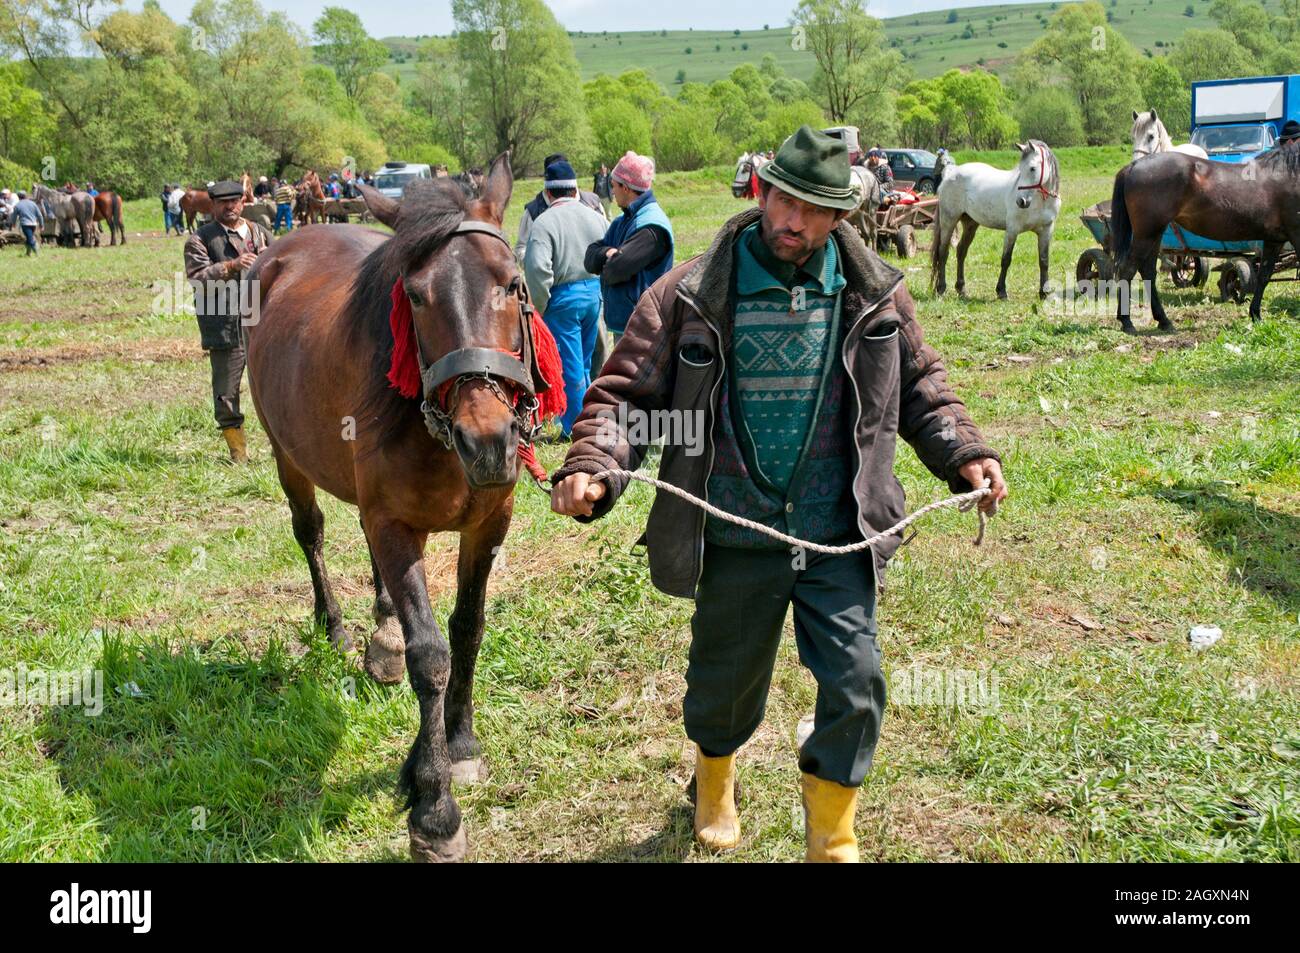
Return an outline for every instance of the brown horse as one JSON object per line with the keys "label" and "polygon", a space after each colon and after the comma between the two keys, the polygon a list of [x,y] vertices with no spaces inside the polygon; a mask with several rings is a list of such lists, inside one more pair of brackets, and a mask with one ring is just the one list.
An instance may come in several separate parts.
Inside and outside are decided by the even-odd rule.
{"label": "brown horse", "polygon": [[1262,297],[1285,242],[1300,250],[1300,149],[1281,146],[1245,163],[1228,163],[1194,157],[1180,152],[1163,152],[1144,157],[1122,168],[1115,178],[1112,202],[1111,238],[1119,293],[1118,319],[1124,332],[1131,333],[1129,282],[1139,270],[1147,284],[1153,316],[1164,331],[1173,330],[1159,297],[1156,282],[1161,239],[1170,222],[1197,235],[1217,241],[1263,241],[1263,253],[1249,313],[1254,320],[1260,319]]}
{"label": "brown horse", "polygon": [[317,173],[313,170],[309,170],[304,176],[296,188],[297,196],[295,209],[299,223],[303,225],[316,223],[325,220],[325,198],[321,182]]}
{"label": "brown horse", "polygon": [[[411,853],[416,860],[459,860],[467,844],[450,781],[478,776],[481,750],[473,730],[472,682],[484,625],[485,588],[491,565],[511,521],[520,442],[532,434],[519,409],[533,398],[537,369],[521,276],[500,227],[513,185],[507,153],[495,159],[481,198],[471,198],[447,179],[414,182],[399,203],[366,186],[361,190],[374,217],[396,229],[393,238],[361,225],[295,231],[274,243],[249,272],[260,286],[261,316],[248,335],[248,364],[255,405],[269,439],[292,516],[293,531],[310,565],[317,619],[339,648],[349,642],[323,563],[323,515],[315,501],[316,487],[358,506],[370,553],[376,593],[374,614],[378,627],[366,652],[366,670],[380,682],[399,681],[404,661],[419,705],[420,729],[400,775],[407,799]],[[423,552],[430,532],[459,532],[458,597],[449,621],[450,647],[435,622],[427,590]],[[394,344],[390,323],[391,293],[400,277],[411,306],[425,404],[401,396],[386,380]]]}
{"label": "brown horse", "polygon": [[120,235],[122,245],[126,244],[126,239],[122,214],[122,199],[113,191],[102,191],[93,197],[94,205],[94,213],[93,218],[95,222],[107,221],[110,231],[110,245],[116,245]]}
{"label": "brown horse", "polygon": [[194,222],[199,215],[212,215],[212,204],[211,199],[206,189],[187,188],[180,201],[180,207],[185,218],[187,231],[195,232]]}

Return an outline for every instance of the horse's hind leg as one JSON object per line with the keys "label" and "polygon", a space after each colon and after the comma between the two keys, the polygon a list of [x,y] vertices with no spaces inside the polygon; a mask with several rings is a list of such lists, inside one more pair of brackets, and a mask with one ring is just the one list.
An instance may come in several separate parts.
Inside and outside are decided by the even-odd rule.
{"label": "horse's hind leg", "polygon": [[1158,249],[1153,248],[1151,252],[1141,260],[1140,269],[1149,298],[1152,315],[1161,330],[1168,331],[1176,330],[1167,315],[1159,295],[1158,287],[1159,259]]}
{"label": "horse's hind leg", "polygon": [[[1113,289],[1117,299],[1117,318],[1124,333],[1132,334],[1137,333],[1131,321],[1132,280],[1141,266],[1145,277],[1148,260],[1154,262],[1158,260],[1156,256],[1159,240],[1159,236],[1154,240],[1134,237],[1127,253],[1118,259],[1115,264]],[[1154,302],[1154,283],[1153,279],[1151,286]]]}
{"label": "horse's hind leg", "polygon": [[341,613],[328,579],[323,558],[324,534],[324,516],[315,500],[316,486],[287,459],[278,446],[273,445],[280,481],[290,507],[294,535],[306,558],[312,579],[315,603],[314,616],[316,624],[325,627],[331,643],[340,650],[351,649],[350,639],[342,624]]}
{"label": "horse's hind leg", "polygon": [[456,604],[449,621],[452,656],[451,674],[447,692],[445,720],[448,749],[452,762],[452,776],[456,781],[471,782],[482,780],[484,776],[480,745],[474,733],[472,692],[476,661],[484,631],[486,587],[493,563],[508,530],[512,506],[506,505],[489,523],[461,535],[458,569],[458,584]]}
{"label": "horse's hind leg", "polygon": [[968,215],[963,214],[960,220],[962,230],[957,249],[957,277],[955,287],[959,295],[965,296],[965,275],[964,266],[968,251],[972,243],[979,226],[977,222]]}
{"label": "horse's hind leg", "polygon": [[[405,669],[405,644],[400,621],[388,590],[385,586],[374,555],[374,548],[370,545],[370,558],[376,595],[373,610],[376,629],[372,635],[366,649],[364,667],[367,673],[377,682],[384,684],[395,684],[401,680]],[[366,529],[362,520],[362,529]]]}
{"label": "horse's hind leg", "polygon": [[467,842],[458,807],[452,795],[444,711],[451,664],[449,647],[435,623],[429,601],[423,559],[425,536],[400,521],[366,514],[375,562],[394,605],[405,637],[408,677],[418,701],[420,729],[401,772],[400,783],[406,795],[411,856],[417,861],[456,861],[464,858]]}
{"label": "horse's hind leg", "polygon": [[1039,297],[1042,301],[1047,297],[1049,290],[1050,247],[1053,235],[1053,228],[1050,226],[1041,230],[1037,234],[1039,271],[1040,275],[1039,286]]}

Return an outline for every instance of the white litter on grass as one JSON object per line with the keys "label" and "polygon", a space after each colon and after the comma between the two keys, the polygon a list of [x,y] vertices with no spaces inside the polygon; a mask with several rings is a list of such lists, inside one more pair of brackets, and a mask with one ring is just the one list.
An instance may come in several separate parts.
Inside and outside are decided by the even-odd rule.
{"label": "white litter on grass", "polygon": [[1189,641],[1194,649],[1203,650],[1215,644],[1222,636],[1222,631],[1220,627],[1211,625],[1197,625],[1189,631]]}
{"label": "white litter on grass", "polygon": [[1244,353],[1243,349],[1239,346],[1226,341],[1224,344],[1224,349],[1235,355],[1241,356]]}
{"label": "white litter on grass", "polygon": [[122,685],[117,686],[117,691],[126,696],[135,698],[144,697],[145,693],[140,688],[133,680]]}

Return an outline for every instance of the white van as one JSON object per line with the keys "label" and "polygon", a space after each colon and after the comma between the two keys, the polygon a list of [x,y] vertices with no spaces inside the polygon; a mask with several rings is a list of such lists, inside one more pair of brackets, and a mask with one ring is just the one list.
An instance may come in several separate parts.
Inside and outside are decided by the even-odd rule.
{"label": "white van", "polygon": [[401,199],[407,184],[416,179],[432,179],[432,172],[429,164],[409,163],[398,161],[389,161],[375,174],[375,186],[385,196],[394,199]]}

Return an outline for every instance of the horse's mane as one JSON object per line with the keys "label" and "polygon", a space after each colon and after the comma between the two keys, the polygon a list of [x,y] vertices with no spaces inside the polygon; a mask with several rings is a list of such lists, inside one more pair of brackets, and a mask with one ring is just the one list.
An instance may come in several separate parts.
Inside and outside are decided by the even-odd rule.
{"label": "horse's mane", "polygon": [[465,218],[469,199],[460,185],[447,179],[419,179],[407,186],[400,204],[395,234],[368,255],[354,278],[347,306],[352,319],[349,345],[371,354],[371,367],[357,420],[377,421],[381,429],[379,443],[383,443],[397,433],[417,411],[419,398],[407,399],[390,386],[388,379],[394,342],[390,324],[391,293],[397,278],[433,253]]}
{"label": "horse's mane", "polygon": [[1280,165],[1285,172],[1292,176],[1300,176],[1300,144],[1288,147],[1285,143],[1278,143],[1268,151],[1258,157],[1256,161],[1261,164],[1274,165]]}

